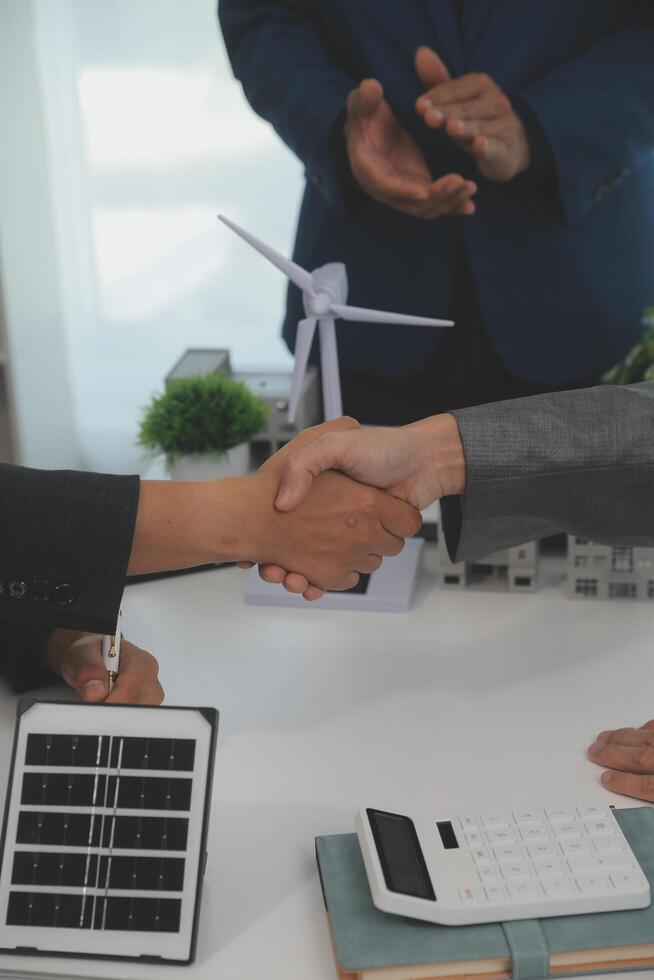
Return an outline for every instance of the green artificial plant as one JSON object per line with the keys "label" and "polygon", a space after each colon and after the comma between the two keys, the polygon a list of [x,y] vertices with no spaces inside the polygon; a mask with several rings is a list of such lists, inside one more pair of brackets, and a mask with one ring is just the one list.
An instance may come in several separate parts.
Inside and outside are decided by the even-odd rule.
{"label": "green artificial plant", "polygon": [[265,403],[248,389],[245,384],[225,375],[209,374],[202,376],[177,380],[162,394],[154,397],[144,411],[140,426],[138,443],[153,453],[164,453],[171,462],[183,456],[194,454],[211,454],[222,457],[230,449],[249,441],[260,431],[266,420],[267,410]]}
{"label": "green artificial plant", "polygon": [[654,307],[649,307],[645,311],[642,321],[645,329],[642,339],[627,355],[625,359],[605,374],[602,379],[603,383],[612,384],[627,384],[654,380]]}

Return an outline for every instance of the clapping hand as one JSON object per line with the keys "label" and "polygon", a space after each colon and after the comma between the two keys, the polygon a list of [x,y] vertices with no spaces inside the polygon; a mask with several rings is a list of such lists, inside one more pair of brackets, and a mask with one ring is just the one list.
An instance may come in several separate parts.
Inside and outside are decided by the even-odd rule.
{"label": "clapping hand", "polygon": [[366,194],[374,200],[412,216],[424,219],[433,219],[445,214],[473,214],[475,207],[471,199],[477,189],[475,184],[454,172],[433,180],[423,153],[413,138],[401,125],[385,98],[381,84],[376,79],[366,79],[348,95],[345,130],[346,146],[352,174]]}
{"label": "clapping hand", "polygon": [[[475,212],[473,197],[477,190],[476,184],[453,172],[433,180],[425,157],[415,140],[400,123],[385,98],[382,86],[377,79],[365,79],[348,96],[345,130],[346,146],[352,174],[369,197],[409,215],[429,220],[448,214],[471,215]],[[453,79],[439,56],[428,47],[422,46],[416,51],[415,68],[425,91],[416,101],[416,110],[430,129],[442,129],[462,149],[473,157],[481,175],[495,182],[508,182],[530,166],[531,152],[525,129],[510,100],[493,79],[483,73],[470,73]]]}
{"label": "clapping hand", "polygon": [[510,100],[493,79],[483,73],[470,73],[453,79],[437,54],[427,47],[420,47],[416,54],[416,70],[427,91],[417,99],[416,108],[428,127],[435,129],[442,128],[453,141],[473,157],[480,173],[489,180],[500,182],[509,181],[528,168],[530,161],[530,147],[523,124],[513,109]]}

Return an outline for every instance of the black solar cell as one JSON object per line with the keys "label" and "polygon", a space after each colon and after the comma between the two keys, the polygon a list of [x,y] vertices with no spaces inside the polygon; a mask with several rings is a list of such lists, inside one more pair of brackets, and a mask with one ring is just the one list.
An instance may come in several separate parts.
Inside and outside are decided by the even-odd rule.
{"label": "black solar cell", "polygon": [[101,856],[98,881],[98,887],[123,890],[129,889],[146,890],[182,891],[184,875],[184,858],[176,858],[133,856],[114,856]]}
{"label": "black solar cell", "polygon": [[103,768],[107,767],[110,737],[101,737],[93,735],[41,734],[28,734],[25,759],[25,766],[52,767],[56,766],[75,767],[98,767]]}
{"label": "black solar cell", "polygon": [[92,903],[87,902],[83,908],[83,896],[79,894],[59,894],[44,892],[11,892],[9,896],[7,919],[7,925],[13,925],[64,928],[91,928]]}
{"label": "black solar cell", "polygon": [[184,771],[193,771],[195,748],[195,741],[188,739],[172,739],[123,737],[113,739],[111,753],[111,766],[123,769],[138,769]]}
{"label": "black solar cell", "polygon": [[74,886],[84,886],[95,885],[97,866],[97,857],[91,854],[77,853],[33,852],[21,851],[15,853],[12,875],[12,884]]}
{"label": "black solar cell", "polygon": [[103,817],[91,814],[60,812],[22,811],[19,814],[16,841],[19,844],[86,846],[96,847],[100,845]]}
{"label": "black solar cell", "polygon": [[183,817],[128,816],[106,816],[103,829],[102,847],[112,846],[119,849],[165,850],[182,851],[186,849],[188,832],[188,819]]}
{"label": "black solar cell", "polygon": [[108,776],[107,797],[107,805],[112,808],[125,809],[177,810],[189,810],[192,790],[192,779],[183,777],[175,778],[148,776],[121,776]]}
{"label": "black solar cell", "polygon": [[26,805],[90,806],[100,806],[104,804],[105,784],[106,777],[94,774],[64,773],[56,772],[26,772],[23,777],[21,804]]}
{"label": "black solar cell", "polygon": [[96,900],[94,923],[94,929],[158,932],[179,932],[182,900],[174,899],[116,897]]}

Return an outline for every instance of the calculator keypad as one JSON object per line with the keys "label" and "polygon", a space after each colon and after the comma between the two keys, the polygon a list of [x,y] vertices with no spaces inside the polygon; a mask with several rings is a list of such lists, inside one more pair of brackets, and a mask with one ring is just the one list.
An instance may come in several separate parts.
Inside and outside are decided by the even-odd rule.
{"label": "calculator keypad", "polygon": [[631,891],[641,886],[643,877],[610,811],[600,806],[580,806],[465,815],[454,821],[460,846],[468,849],[476,870],[477,880],[458,892],[463,906],[555,899]]}

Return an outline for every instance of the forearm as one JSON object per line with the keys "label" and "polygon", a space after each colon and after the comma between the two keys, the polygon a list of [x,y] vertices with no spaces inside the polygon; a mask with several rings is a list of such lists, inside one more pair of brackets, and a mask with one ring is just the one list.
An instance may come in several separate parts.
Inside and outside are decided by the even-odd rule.
{"label": "forearm", "polygon": [[654,383],[618,388],[609,386],[565,392],[454,411],[462,441],[466,463],[466,494],[442,501],[443,522],[448,548],[455,560],[471,560],[493,551],[563,531],[602,543],[629,545],[654,545]]}
{"label": "forearm", "polygon": [[252,513],[251,504],[254,487],[252,478],[229,478],[220,480],[179,482],[165,481],[142,481],[134,535],[127,571],[131,575],[189,567],[196,565],[249,559],[254,546],[252,536],[256,515]]}
{"label": "forearm", "polygon": [[187,567],[199,564],[257,557],[256,541],[264,537],[265,516],[272,510],[272,490],[255,478],[195,482],[141,481],[137,478],[63,471],[39,471],[0,465],[0,486],[3,506],[0,524],[3,546],[0,552],[0,618],[29,628],[77,630],[108,634],[114,626],[127,575]]}

